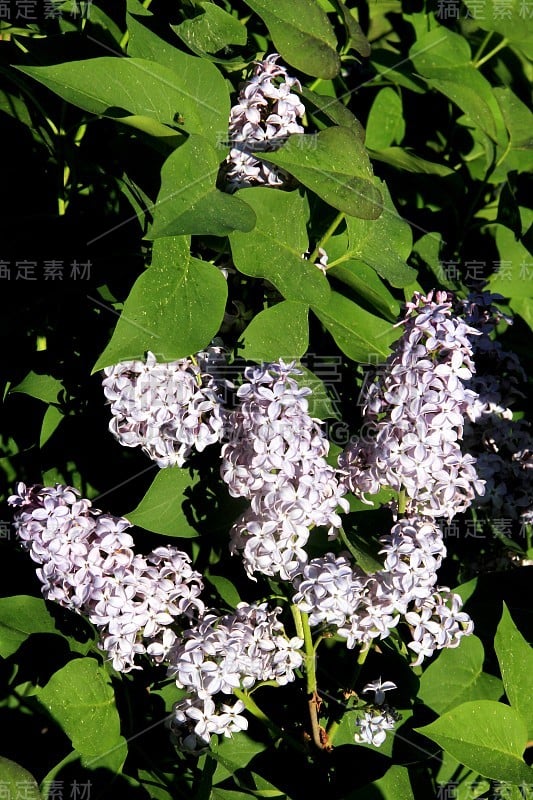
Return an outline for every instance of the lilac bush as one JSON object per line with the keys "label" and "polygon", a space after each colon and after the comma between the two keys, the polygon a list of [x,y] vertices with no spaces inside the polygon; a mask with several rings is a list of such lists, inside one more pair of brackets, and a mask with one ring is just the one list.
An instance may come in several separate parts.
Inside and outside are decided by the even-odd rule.
{"label": "lilac bush", "polygon": [[0,93],[7,211],[0,262],[5,336],[0,482],[7,509],[0,523],[2,594],[0,598],[0,719],[6,732],[0,754],[1,797],[162,800],[242,800],[260,797],[334,800],[527,797],[531,786],[531,651],[525,600],[533,555],[528,337],[533,318],[531,285],[530,132],[526,3],[370,3],[365,0],[216,0],[169,4],[148,0],[5,4],[0,8]]}

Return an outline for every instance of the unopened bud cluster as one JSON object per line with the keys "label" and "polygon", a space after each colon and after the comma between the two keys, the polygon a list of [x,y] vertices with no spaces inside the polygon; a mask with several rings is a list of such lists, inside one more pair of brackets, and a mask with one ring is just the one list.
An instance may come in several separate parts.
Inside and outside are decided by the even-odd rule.
{"label": "unopened bud cluster", "polygon": [[145,557],[134,553],[133,538],[125,531],[132,526],[126,518],[118,518],[94,508],[89,500],[79,498],[79,493],[71,487],[58,484],[53,487],[34,486],[29,488],[19,482],[16,493],[7,500],[15,509],[15,528],[24,547],[39,566],[37,573],[45,598],[84,615],[101,631],[100,646],[107,654],[116,670],[124,672],[141,668],[134,663],[136,656],[145,653],[157,662],[164,660],[177,637],[171,626],[178,620],[183,625],[204,614],[204,605],[199,596],[203,586],[200,575],[191,568],[189,556],[174,547],[158,547]]}
{"label": "unopened bud cluster", "polygon": [[227,187],[231,191],[250,186],[265,185],[275,187],[283,186],[288,180],[287,174],[279,168],[255,157],[252,153],[260,151],[272,151],[278,149],[290,134],[305,132],[298,121],[304,116],[305,109],[297,94],[292,92],[293,87],[301,91],[300,81],[288,75],[286,69],[277,63],[279,55],[274,53],[257,63],[251,78],[240,91],[237,104],[230,109],[229,132],[231,147],[223,172]]}
{"label": "unopened bud cluster", "polygon": [[221,355],[216,349],[197,354],[196,359],[185,358],[166,363],[158,363],[154,355],[149,352],[145,362],[139,360],[122,362],[104,369],[105,376],[102,383],[105,395],[111,406],[112,418],[108,428],[123,446],[139,447],[162,468],[175,465],[182,467],[193,448],[201,452],[209,445],[221,440],[224,429],[224,411],[217,383],[212,374]]}

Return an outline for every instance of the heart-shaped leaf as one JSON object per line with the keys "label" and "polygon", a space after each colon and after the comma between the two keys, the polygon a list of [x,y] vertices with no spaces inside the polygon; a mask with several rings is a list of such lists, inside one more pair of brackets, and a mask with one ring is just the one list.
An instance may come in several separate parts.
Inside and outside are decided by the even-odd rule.
{"label": "heart-shaped leaf", "polygon": [[257,152],[256,156],[280,166],[333,207],[348,214],[366,219],[376,219],[382,213],[382,197],[374,181],[371,165],[365,148],[360,138],[352,129],[336,126],[324,130],[317,134],[293,134],[279,150],[266,154]]}

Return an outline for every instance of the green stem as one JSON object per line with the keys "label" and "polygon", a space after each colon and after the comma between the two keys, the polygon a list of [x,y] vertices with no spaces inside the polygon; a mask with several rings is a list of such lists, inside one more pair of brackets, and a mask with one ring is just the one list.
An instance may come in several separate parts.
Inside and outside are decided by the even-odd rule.
{"label": "green stem", "polygon": [[401,489],[401,490],[398,494],[398,511],[399,515],[404,515],[406,511],[407,502],[407,498],[405,489]]}
{"label": "green stem", "polygon": [[313,92],[322,81],[322,78],[316,78],[311,84],[309,87],[309,90]]}
{"label": "green stem", "polygon": [[293,613],[296,619],[298,614],[301,622],[296,624],[297,629],[299,628],[303,631],[303,635],[305,652],[305,664],[308,704],[311,725],[313,742],[318,749],[329,751],[331,748],[325,729],[319,724],[319,710],[321,702],[317,689],[316,666],[316,645],[314,644],[307,614],[298,610]]}
{"label": "green stem", "polygon": [[[129,30],[126,30],[121,39],[119,43],[120,49],[124,49],[129,40],[129,34],[130,36]],[[151,4],[152,0],[144,0],[141,5],[147,10]]]}
{"label": "green stem", "polygon": [[[357,659],[355,668],[351,682],[352,688],[356,683],[362,668],[370,651],[370,645],[368,644],[360,649]],[[327,738],[330,745],[331,746],[335,735],[339,727],[340,723],[340,719],[334,719],[329,725],[327,729]]]}
{"label": "green stem", "polygon": [[346,214],[343,212],[339,212],[329,227],[319,241],[316,246],[309,258],[310,263],[314,263],[318,257],[319,253],[319,249],[324,246],[331,237],[337,228],[344,219]]}
{"label": "green stem", "polygon": [[485,49],[493,34],[493,31],[489,31],[485,36],[479,47],[476,52],[472,60],[472,63],[476,63]]}
{"label": "green stem", "polygon": [[509,41],[505,36],[492,50],[480,59],[476,61],[474,61],[473,66],[478,69],[489,60],[498,52],[504,48],[509,44]]}
{"label": "green stem", "polygon": [[298,638],[304,639],[304,632],[302,618],[300,610],[294,603],[291,607],[291,612],[294,620],[296,631]]}

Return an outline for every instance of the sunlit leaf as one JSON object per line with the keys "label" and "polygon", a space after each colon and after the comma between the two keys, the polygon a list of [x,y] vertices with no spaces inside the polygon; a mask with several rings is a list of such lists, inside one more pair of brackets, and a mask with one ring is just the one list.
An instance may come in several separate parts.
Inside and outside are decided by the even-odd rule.
{"label": "sunlit leaf", "polygon": [[515,784],[532,783],[533,771],[523,760],[523,754],[528,740],[526,724],[521,716],[513,709],[503,704],[488,700],[466,702],[452,709],[430,724],[416,730],[431,739],[460,762],[486,777]]}
{"label": "sunlit leaf", "polygon": [[339,57],[336,51],[336,37],[327,17],[317,4],[306,0],[276,0],[275,4],[265,0],[245,0],[246,4],[262,18],[270,33],[275,47],[287,63],[309,75],[325,78],[332,78],[338,73],[340,65]]}
{"label": "sunlit leaf", "polygon": [[300,357],[306,352],[308,345],[308,306],[294,301],[284,301],[276,305],[266,309],[256,315],[244,331],[244,348],[240,353],[245,359],[259,362],[264,361],[274,361],[282,358],[290,361]]}
{"label": "sunlit leaf", "polygon": [[184,509],[187,499],[186,490],[193,486],[196,481],[192,480],[188,470],[175,467],[169,467],[158,472],[152,484],[138,506],[133,510],[126,513],[125,517],[135,525],[150,531],[168,536],[180,538],[188,538],[197,536],[198,532],[191,524]]}
{"label": "sunlit leaf", "polygon": [[96,364],[93,371],[98,371],[106,366],[130,359],[142,358],[147,350],[153,351],[159,361],[169,361],[193,354],[206,347],[217,332],[224,313],[227,294],[227,285],[222,273],[213,265],[191,257],[187,237],[164,237],[154,241],[151,266],[136,281],[127,299],[110,342]]}
{"label": "sunlit leaf", "polygon": [[376,219],[382,212],[382,198],[373,177],[372,169],[365,149],[358,135],[348,128],[339,126],[325,129],[317,134],[293,134],[280,149],[265,156],[266,160],[282,167],[331,206],[350,215],[367,219]]}
{"label": "sunlit leaf", "polygon": [[70,739],[74,748],[85,756],[97,757],[115,749],[122,750],[123,758],[126,756],[124,739],[120,736],[120,721],[115,702],[114,694],[108,675],[94,658],[81,658],[69,662],[52,676],[46,685],[38,692],[37,697]]}
{"label": "sunlit leaf", "polygon": [[235,230],[248,231],[254,227],[256,220],[255,214],[251,207],[239,198],[216,189],[216,183],[222,151],[218,152],[201,136],[192,134],[182,146],[174,151],[163,164],[161,175],[161,185],[154,211],[154,222],[147,238],[154,238],[187,234],[195,234],[223,236]]}

